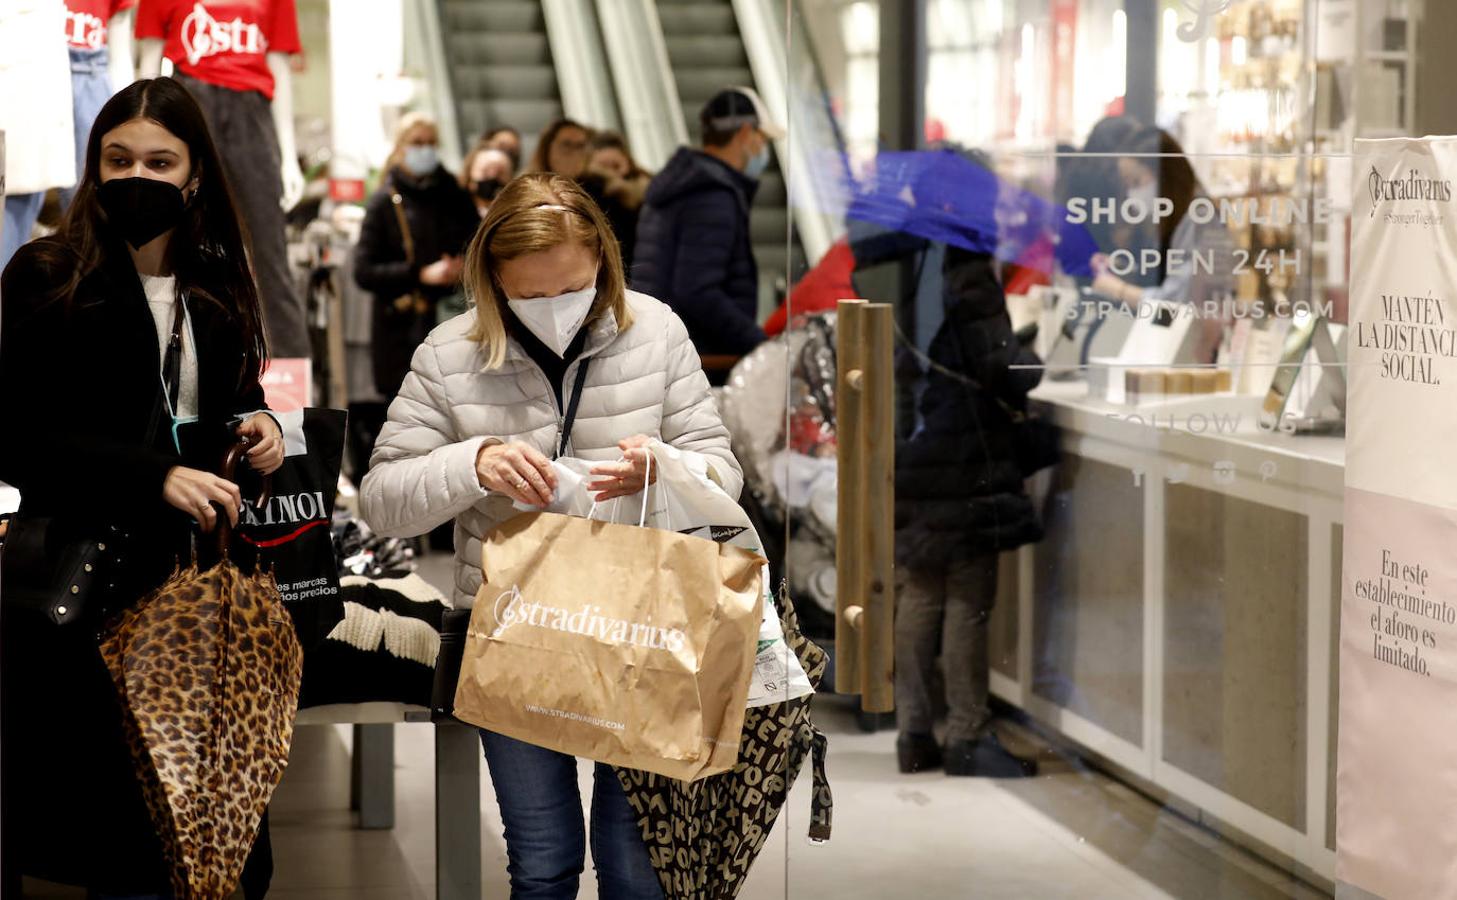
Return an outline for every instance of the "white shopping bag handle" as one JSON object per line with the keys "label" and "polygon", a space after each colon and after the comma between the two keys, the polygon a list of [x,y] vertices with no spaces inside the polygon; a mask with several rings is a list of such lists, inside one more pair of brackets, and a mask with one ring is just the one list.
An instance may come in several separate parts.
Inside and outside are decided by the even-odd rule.
{"label": "white shopping bag handle", "polygon": [[[648,503],[649,489],[652,485],[652,470],[654,458],[650,448],[645,448],[647,452],[647,469],[645,475],[645,483],[642,492],[643,497],[640,518],[639,527],[645,527],[648,514]],[[587,516],[588,520],[593,520],[600,504],[594,497],[592,507]],[[614,501],[613,514],[612,518],[616,520],[616,512],[623,497],[616,497]]]}

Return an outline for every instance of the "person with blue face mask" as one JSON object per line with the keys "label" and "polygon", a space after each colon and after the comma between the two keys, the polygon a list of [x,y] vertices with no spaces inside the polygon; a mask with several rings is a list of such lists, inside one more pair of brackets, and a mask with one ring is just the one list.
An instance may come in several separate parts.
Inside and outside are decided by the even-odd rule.
{"label": "person with blue face mask", "polygon": [[639,219],[632,280],[635,287],[666,301],[683,319],[700,354],[733,358],[746,354],[765,339],[758,320],[758,272],[750,232],[750,209],[760,180],[771,160],[771,142],[786,133],[769,119],[761,98],[751,88],[733,87],[722,91],[707,102],[701,113],[702,142],[700,148],[682,147],[650,184]]}
{"label": "person with blue face mask", "polygon": [[481,220],[472,196],[440,162],[436,122],[421,112],[402,117],[380,187],[368,204],[352,266],[357,285],[374,295],[371,350],[375,386],[382,401],[351,404],[351,429],[358,430],[356,444],[367,451],[384,420],[385,410],[409,370],[412,354],[439,320],[439,302],[458,292],[464,251]]}

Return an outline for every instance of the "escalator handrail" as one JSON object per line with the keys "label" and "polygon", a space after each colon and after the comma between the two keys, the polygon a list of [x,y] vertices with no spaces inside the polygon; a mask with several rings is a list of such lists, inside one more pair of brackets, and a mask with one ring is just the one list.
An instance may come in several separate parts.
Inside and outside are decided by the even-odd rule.
{"label": "escalator handrail", "polygon": [[460,132],[454,78],[442,29],[443,0],[432,2],[405,4],[406,15],[414,13],[417,33],[422,44],[418,57],[425,61],[432,109],[437,125],[441,157],[448,168],[457,169],[461,163],[464,144]]}
{"label": "escalator handrail", "polygon": [[806,136],[817,132],[832,134],[840,145],[832,149],[843,159],[843,142],[828,109],[819,104],[789,104],[788,39],[778,0],[731,0],[757,90],[770,113],[786,126],[787,136],[774,142],[787,182],[791,173],[800,173],[803,177],[795,177],[788,204],[791,220],[811,264],[822,258],[834,241],[844,233],[844,216],[834,214],[835,204],[815,175],[818,169],[811,154],[815,149]]}
{"label": "escalator handrail", "polygon": [[541,0],[543,14],[563,111],[566,117],[597,127],[621,131],[622,127],[618,104],[614,95],[603,40],[593,0]]}
{"label": "escalator handrail", "polygon": [[648,170],[660,170],[677,149],[688,142],[688,134],[681,114],[682,106],[673,74],[661,23],[653,0],[597,0],[598,18],[626,135],[635,155]]}

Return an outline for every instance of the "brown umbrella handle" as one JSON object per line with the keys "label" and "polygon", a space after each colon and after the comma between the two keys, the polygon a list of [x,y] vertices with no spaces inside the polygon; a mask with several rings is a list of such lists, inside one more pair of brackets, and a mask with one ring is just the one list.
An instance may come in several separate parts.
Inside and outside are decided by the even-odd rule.
{"label": "brown umbrella handle", "polygon": [[[241,439],[228,450],[224,457],[221,469],[221,477],[231,482],[235,482],[238,465],[251,446],[249,440]],[[220,516],[217,527],[217,545],[220,556],[226,557],[231,543],[232,527],[227,516]],[[262,489],[256,505],[265,506],[272,495],[272,482],[271,475],[262,475]]]}

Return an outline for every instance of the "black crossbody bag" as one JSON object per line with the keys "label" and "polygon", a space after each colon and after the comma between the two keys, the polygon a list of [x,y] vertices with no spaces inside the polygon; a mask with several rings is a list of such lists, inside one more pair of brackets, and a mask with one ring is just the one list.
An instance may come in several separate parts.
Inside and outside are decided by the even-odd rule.
{"label": "black crossbody bag", "polygon": [[[16,615],[65,627],[84,621],[96,624],[117,607],[117,593],[131,535],[116,526],[87,527],[65,516],[28,517],[23,506],[11,522],[0,555],[0,598],[6,615]],[[180,396],[181,343],[186,311],[182,298],[178,298],[163,371],[164,387],[169,397],[156,393],[146,435],[148,446],[156,441],[164,403]]]}
{"label": "black crossbody bag", "polygon": [[[440,645],[437,657],[431,702],[432,719],[436,721],[450,719],[453,714],[455,692],[462,665],[467,632],[471,616],[471,609],[449,608],[443,613],[440,634]],[[564,418],[555,458],[560,458],[567,450],[586,379],[589,358],[581,358],[574,382],[574,388]]]}

